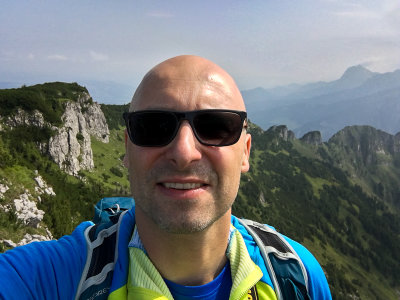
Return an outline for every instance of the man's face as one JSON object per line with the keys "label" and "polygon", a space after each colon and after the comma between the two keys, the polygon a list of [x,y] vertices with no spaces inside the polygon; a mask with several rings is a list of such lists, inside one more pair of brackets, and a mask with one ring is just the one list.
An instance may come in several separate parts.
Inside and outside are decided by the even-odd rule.
{"label": "man's face", "polygon": [[[243,130],[239,141],[234,145],[222,147],[203,146],[194,135],[192,129],[187,121],[183,121],[174,140],[166,146],[160,147],[142,147],[135,145],[127,138],[127,157],[132,193],[136,203],[136,213],[141,214],[156,224],[161,229],[171,233],[188,233],[201,231],[208,227],[229,211],[236,197],[239,185],[241,172],[246,172],[249,167],[248,161],[251,141],[250,136]],[[244,110],[242,100],[234,99],[234,94],[221,78],[216,75],[211,81],[203,78],[165,78],[148,83],[141,93],[140,98],[134,105],[135,111],[150,109],[160,109],[176,111],[187,111],[205,109],[222,109]]]}

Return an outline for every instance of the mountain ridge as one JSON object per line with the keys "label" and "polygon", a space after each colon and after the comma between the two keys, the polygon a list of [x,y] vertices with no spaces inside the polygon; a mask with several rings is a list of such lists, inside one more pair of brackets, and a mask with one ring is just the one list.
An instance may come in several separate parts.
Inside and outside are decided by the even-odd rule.
{"label": "mountain ridge", "polygon": [[[256,98],[251,90],[242,92],[250,119],[265,129],[276,124],[286,124],[299,136],[303,135],[309,131],[320,130],[323,138],[326,142],[335,132],[348,125],[361,125],[368,124],[393,134],[400,130],[397,116],[400,114],[400,108],[398,104],[400,85],[400,70],[384,73],[372,72],[361,66],[355,66],[347,69],[339,79],[331,82],[319,82],[293,87],[288,87],[285,94],[285,87],[281,87],[281,95],[272,94],[272,90],[266,90],[258,87]],[[345,117],[353,111],[358,120],[354,121],[350,115]],[[384,111],[376,110],[375,106],[386,106]],[[358,109],[364,113],[357,113]],[[366,107],[363,102],[368,103]],[[343,116],[341,112],[346,112]],[[330,119],[329,123],[325,122]]]}

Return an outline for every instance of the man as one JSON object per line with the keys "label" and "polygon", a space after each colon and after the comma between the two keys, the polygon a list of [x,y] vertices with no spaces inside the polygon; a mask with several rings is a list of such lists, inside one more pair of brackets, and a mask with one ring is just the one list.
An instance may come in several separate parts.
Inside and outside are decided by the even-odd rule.
{"label": "man", "polygon": [[[148,72],[134,94],[129,113],[124,115],[127,124],[125,165],[129,169],[130,181],[135,208],[122,216],[118,231],[116,259],[111,287],[93,292],[89,300],[109,293],[109,299],[252,299],[276,299],[276,290],[260,252],[253,239],[235,217],[231,216],[231,208],[238,191],[241,173],[248,171],[251,137],[246,130],[247,121],[243,99],[233,79],[221,68],[208,60],[194,56],[179,56],[163,62]],[[90,282],[98,280],[101,274],[92,277],[82,276],[94,262],[88,258],[95,254],[85,248],[84,232],[88,237],[91,224],[87,222],[80,225],[71,236],[64,237],[57,242],[42,243],[13,250],[0,257],[0,263],[7,263],[7,268],[0,267],[0,284],[4,283],[0,290],[0,296],[22,295],[33,298],[55,298],[70,299],[81,295],[84,288],[91,291]],[[287,239],[292,247],[302,259],[307,273],[308,292],[304,292],[304,299],[330,299],[329,289],[322,269],[311,254],[299,244]],[[27,269],[18,265],[17,258],[24,258],[29,253],[36,255],[27,261],[32,272],[28,274]],[[13,286],[13,292],[7,286]]]}

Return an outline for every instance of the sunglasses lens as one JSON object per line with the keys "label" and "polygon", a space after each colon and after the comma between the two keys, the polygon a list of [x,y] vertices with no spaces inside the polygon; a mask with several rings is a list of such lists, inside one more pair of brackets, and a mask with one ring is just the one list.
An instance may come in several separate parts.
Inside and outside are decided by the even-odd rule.
{"label": "sunglasses lens", "polygon": [[140,111],[132,113],[125,113],[124,116],[127,125],[129,136],[132,142],[138,146],[151,147],[159,147],[167,145],[174,139],[182,120],[188,120],[197,138],[202,144],[210,146],[227,146],[236,143],[240,137],[243,127],[243,122],[246,117],[246,112],[223,110],[203,110],[187,112],[159,111]]}
{"label": "sunglasses lens", "polygon": [[240,136],[242,131],[242,120],[239,114],[232,112],[226,112],[218,111],[212,112],[209,111],[205,112],[199,112],[193,119],[194,129],[200,141],[204,144],[216,146],[225,146],[230,145],[236,143]]}
{"label": "sunglasses lens", "polygon": [[133,115],[129,119],[129,131],[130,137],[133,143],[139,146],[160,146],[167,145],[171,141],[174,136],[178,123],[176,118],[172,113],[164,112],[144,112],[142,113],[138,112]]}

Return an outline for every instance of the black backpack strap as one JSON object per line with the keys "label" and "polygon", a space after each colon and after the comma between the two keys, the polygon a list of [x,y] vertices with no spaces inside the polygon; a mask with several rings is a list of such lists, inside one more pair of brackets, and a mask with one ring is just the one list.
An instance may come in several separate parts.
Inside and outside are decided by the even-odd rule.
{"label": "black backpack strap", "polygon": [[238,219],[239,221],[246,229],[253,238],[259,248],[270,276],[272,282],[274,286],[275,291],[278,300],[306,299],[310,299],[308,292],[308,278],[306,270],[301,260],[290,244],[275,230],[265,225],[254,221],[243,219]]}
{"label": "black backpack strap", "polygon": [[109,222],[96,224],[89,227],[84,232],[87,245],[87,257],[85,266],[80,280],[75,298],[75,300],[82,299],[94,299],[98,300],[103,299],[107,299],[112,281],[113,273],[118,256],[118,235],[121,222],[124,215],[127,211],[122,211],[109,217]]}

